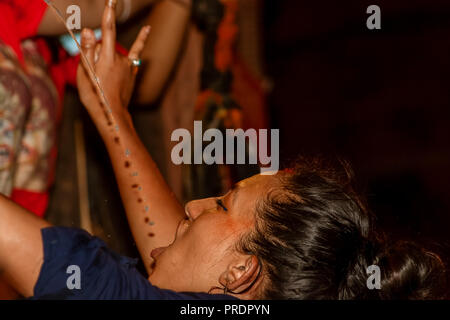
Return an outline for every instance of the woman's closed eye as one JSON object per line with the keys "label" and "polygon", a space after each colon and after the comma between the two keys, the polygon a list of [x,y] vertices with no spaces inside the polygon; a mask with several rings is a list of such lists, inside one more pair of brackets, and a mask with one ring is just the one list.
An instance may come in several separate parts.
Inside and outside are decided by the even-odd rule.
{"label": "woman's closed eye", "polygon": [[217,205],[223,209],[224,211],[228,211],[228,210],[225,206],[222,200],[223,199],[216,199],[216,201]]}

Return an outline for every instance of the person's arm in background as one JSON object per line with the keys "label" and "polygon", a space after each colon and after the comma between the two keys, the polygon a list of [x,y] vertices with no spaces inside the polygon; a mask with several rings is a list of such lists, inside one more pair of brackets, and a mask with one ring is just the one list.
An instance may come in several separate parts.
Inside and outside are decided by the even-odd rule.
{"label": "person's arm in background", "polygon": [[50,224],[27,211],[2,195],[0,195],[0,276],[5,277],[8,282],[20,293],[25,297],[29,297],[33,295],[33,290],[39,275],[43,261],[43,243],[41,233],[41,229],[51,226]]}
{"label": "person's arm in background", "polygon": [[[82,27],[92,28],[96,28],[100,26],[105,5],[105,1],[99,0],[53,0],[52,2],[59,10],[65,16],[67,8],[72,5],[78,5],[81,10],[81,19]],[[67,31],[64,26],[51,9],[47,9],[39,26],[38,31],[38,35],[45,36],[51,36],[65,34]],[[118,0],[117,6],[116,17],[119,18],[123,15],[124,11],[129,10],[128,18],[131,18],[135,14],[148,6],[158,2],[161,0]],[[37,1],[45,1],[43,0],[34,0]]]}
{"label": "person's arm in background", "polygon": [[[130,17],[150,5],[154,5],[145,24],[152,26],[152,35],[142,53],[142,59],[144,63],[139,83],[136,89],[135,102],[142,105],[151,104],[159,97],[175,65],[191,15],[192,0],[118,0],[116,12],[116,18],[122,17],[125,6],[125,1],[129,1]],[[81,7],[82,27],[95,28],[100,25],[105,5],[105,1],[97,0],[52,0],[56,7],[64,14],[68,6],[75,4]],[[45,13],[38,30],[38,35],[57,35],[66,33],[66,29],[58,19],[53,11],[48,9]]]}
{"label": "person's arm in background", "polygon": [[[115,43],[116,33],[114,19],[114,12],[112,8],[106,8],[102,25],[103,39],[97,62],[95,58],[96,44],[94,32],[88,29],[82,31],[82,49],[93,68],[102,86],[110,108],[109,113],[103,108],[98,94],[92,85],[86,67],[79,66],[77,77],[80,97],[98,130],[105,144],[111,160],[128,220],[133,236],[146,268],[149,272],[152,260],[150,254],[154,248],[166,246],[173,242],[178,224],[186,216],[183,208],[171,191],[134,129],[130,115],[126,107],[129,102],[134,84],[136,72],[131,66],[129,59],[120,55],[115,52]],[[143,29],[129,52],[129,58],[138,59],[144,47],[148,34],[148,29]]]}
{"label": "person's arm in background", "polygon": [[141,57],[145,65],[139,78],[140,80],[137,85],[135,99],[138,104],[150,104],[156,101],[166,84],[176,62],[186,31],[191,16],[192,0],[160,0],[153,8],[145,24],[152,26],[152,35],[149,39],[142,53]]}

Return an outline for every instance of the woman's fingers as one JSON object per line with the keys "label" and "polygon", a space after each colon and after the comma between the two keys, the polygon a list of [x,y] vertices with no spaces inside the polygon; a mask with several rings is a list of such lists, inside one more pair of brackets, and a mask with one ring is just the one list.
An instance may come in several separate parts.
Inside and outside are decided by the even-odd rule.
{"label": "woman's fingers", "polygon": [[[81,37],[81,48],[92,68],[94,67],[95,61],[94,59],[95,53],[96,40],[94,32],[90,29],[86,28],[82,30]],[[89,70],[89,67],[85,65],[85,63],[82,58],[83,65],[86,70]]]}
{"label": "woman's fingers", "polygon": [[151,28],[150,26],[146,26],[141,29],[141,30],[138,36],[132,46],[129,52],[128,58],[131,59],[139,59],[142,52],[145,46],[146,41],[148,38]]}
{"label": "woman's fingers", "polygon": [[101,50],[102,46],[101,43],[97,43],[95,47],[95,52],[94,59],[95,63],[97,63],[100,57]]}
{"label": "woman's fingers", "polygon": [[[97,101],[97,97],[94,86],[92,81],[95,76],[92,72],[94,72],[95,64],[95,56],[96,40],[95,35],[93,31],[89,29],[83,29],[81,36],[81,49],[85,56],[87,61],[82,57],[81,62],[78,67],[77,74],[77,80],[78,88],[82,102],[87,107],[91,104]],[[90,64],[90,68],[86,63],[86,62]]]}
{"label": "woman's fingers", "polygon": [[102,25],[102,45],[101,54],[102,58],[107,58],[105,59],[113,60],[115,55],[116,27],[115,20],[115,12],[117,0],[106,0],[106,5],[103,16]]}

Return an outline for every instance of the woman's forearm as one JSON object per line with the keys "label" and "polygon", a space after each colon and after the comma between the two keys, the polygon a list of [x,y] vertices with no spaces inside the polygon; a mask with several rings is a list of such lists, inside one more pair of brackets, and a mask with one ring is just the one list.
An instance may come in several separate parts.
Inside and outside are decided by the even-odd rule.
{"label": "woman's forearm", "polygon": [[[77,71],[77,85],[81,100],[96,126],[105,144],[111,160],[121,196],[126,212],[130,227],[138,248],[146,267],[150,271],[150,265],[152,261],[150,254],[154,248],[168,245],[173,241],[178,224],[185,216],[184,210],[171,192],[153,161],[138,136],[133,126],[130,115],[125,107],[129,101],[134,84],[138,68],[130,62],[135,59],[139,59],[150,31],[148,26],[141,29],[126,58],[115,51],[116,38],[115,15],[115,6],[112,1],[105,9],[103,16],[102,27],[103,41],[96,60],[96,43],[94,31],[86,28],[81,35],[81,45],[85,59],[82,59]],[[91,84],[95,83],[101,84],[96,90]]]}
{"label": "woman's forearm", "polygon": [[[76,5],[80,7],[81,11],[81,28],[96,28],[100,26],[105,5],[105,1],[101,0],[53,0],[52,2],[61,13],[68,16],[66,12],[67,8],[72,5]],[[67,32],[64,26],[56,16],[52,10],[48,9],[45,13],[38,29],[38,35],[51,36],[63,34]],[[161,0],[118,0],[117,4],[116,17],[120,19],[123,15],[124,11],[129,9],[129,14],[128,19],[136,13],[148,6]],[[129,1],[127,5],[124,1]]]}
{"label": "woman's forearm", "polygon": [[[112,162],[113,167],[131,230],[139,251],[144,261],[146,267],[148,270],[151,262],[150,252],[155,248],[168,245],[173,241],[178,224],[185,216],[184,210],[167,185],[154,162],[139,138],[133,126],[130,115],[124,108],[123,114],[112,113],[114,119],[109,126],[105,117],[92,117],[104,141]],[[112,108],[116,110],[121,108]]]}
{"label": "woman's forearm", "polygon": [[142,53],[142,59],[145,63],[145,67],[141,76],[140,81],[137,85],[136,98],[137,103],[142,104],[146,104],[153,103],[160,95],[172,71],[177,58],[186,32],[186,28],[190,19],[192,2],[191,0],[162,0],[154,6],[145,24],[152,26],[152,31],[150,36]]}

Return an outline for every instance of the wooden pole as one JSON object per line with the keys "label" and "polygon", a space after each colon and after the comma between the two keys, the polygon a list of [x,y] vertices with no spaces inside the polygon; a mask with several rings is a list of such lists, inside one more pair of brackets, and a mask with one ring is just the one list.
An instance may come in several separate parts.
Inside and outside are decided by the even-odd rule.
{"label": "wooden pole", "polygon": [[78,119],[74,122],[75,138],[76,157],[77,167],[78,189],[79,199],[80,221],[81,228],[92,234],[93,234],[89,202],[88,184],[88,180],[86,158],[86,152],[84,136],[83,129],[83,123]]}

